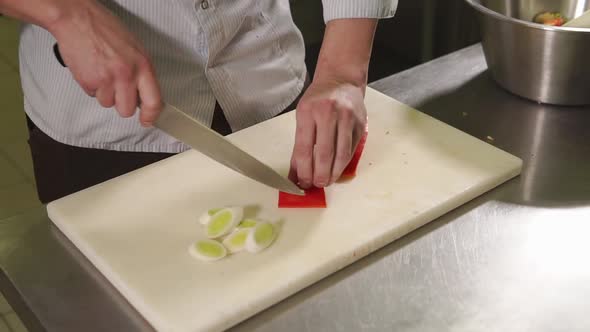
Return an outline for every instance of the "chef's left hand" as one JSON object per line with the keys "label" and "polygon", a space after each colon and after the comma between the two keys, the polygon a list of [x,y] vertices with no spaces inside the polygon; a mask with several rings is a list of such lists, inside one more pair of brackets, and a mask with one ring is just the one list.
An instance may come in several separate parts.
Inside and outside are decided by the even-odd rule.
{"label": "chef's left hand", "polygon": [[297,106],[296,115],[297,124],[295,143],[291,163],[291,179],[305,189],[312,186],[319,187],[326,187],[338,179],[351,159],[366,125],[367,117],[364,102],[364,87],[360,87],[350,83],[334,75],[315,79],[304,94]]}
{"label": "chef's left hand", "polygon": [[295,143],[291,161],[290,179],[304,189],[312,187],[325,187],[337,181],[351,159],[364,130],[367,119],[367,113],[364,104],[364,95],[367,82],[368,68],[374,34],[377,23],[377,19],[337,19],[328,22],[313,81],[298,103],[296,114],[297,121]]}

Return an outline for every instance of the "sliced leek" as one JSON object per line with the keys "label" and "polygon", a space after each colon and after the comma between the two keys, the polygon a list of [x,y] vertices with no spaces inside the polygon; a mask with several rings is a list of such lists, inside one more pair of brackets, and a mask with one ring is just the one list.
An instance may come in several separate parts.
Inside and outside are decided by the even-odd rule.
{"label": "sliced leek", "polygon": [[223,258],[227,255],[227,251],[225,247],[219,242],[214,240],[208,239],[203,239],[205,240],[200,240],[192,244],[189,248],[189,253],[195,258],[200,260],[209,262],[218,260]]}
{"label": "sliced leek", "polygon": [[230,253],[236,253],[245,250],[246,241],[251,231],[251,228],[238,228],[225,238],[222,243],[227,248]]}
{"label": "sliced leek", "polygon": [[256,225],[251,231],[246,240],[246,251],[253,253],[257,253],[267,248],[273,243],[277,236],[277,231],[274,225],[270,223],[266,222],[261,222]]}
{"label": "sliced leek", "polygon": [[240,207],[233,207],[229,208],[224,208],[218,211],[212,215],[209,221],[206,226],[206,236],[209,238],[217,238],[228,234],[233,231],[233,230],[242,219],[243,215],[243,209]]}

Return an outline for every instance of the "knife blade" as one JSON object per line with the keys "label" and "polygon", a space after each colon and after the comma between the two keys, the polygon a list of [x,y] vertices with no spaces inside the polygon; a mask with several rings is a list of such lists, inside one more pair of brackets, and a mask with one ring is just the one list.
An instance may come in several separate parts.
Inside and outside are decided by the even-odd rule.
{"label": "knife blade", "polygon": [[281,175],[273,169],[238,147],[221,135],[207,127],[170,104],[164,103],[162,110],[157,120],[155,121],[154,126],[212,159],[241,174],[258,182],[287,193],[298,195],[304,195],[304,191],[287,178]]}

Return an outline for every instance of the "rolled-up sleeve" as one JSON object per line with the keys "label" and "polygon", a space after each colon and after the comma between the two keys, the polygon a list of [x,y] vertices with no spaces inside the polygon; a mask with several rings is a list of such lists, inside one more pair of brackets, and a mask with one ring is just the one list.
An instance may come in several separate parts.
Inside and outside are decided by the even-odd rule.
{"label": "rolled-up sleeve", "polygon": [[324,13],[324,21],[327,22],[334,19],[353,18],[388,18],[394,16],[398,2],[397,0],[322,0]]}

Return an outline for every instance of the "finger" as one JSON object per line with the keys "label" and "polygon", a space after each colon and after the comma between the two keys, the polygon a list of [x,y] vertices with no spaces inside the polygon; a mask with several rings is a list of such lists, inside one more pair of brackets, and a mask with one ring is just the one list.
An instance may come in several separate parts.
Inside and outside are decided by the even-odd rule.
{"label": "finger", "polygon": [[297,184],[298,183],[297,170],[296,165],[296,161],[294,157],[292,156],[290,164],[289,174],[288,175],[288,179]]}
{"label": "finger", "polygon": [[334,163],[332,171],[331,183],[336,182],[340,177],[352,158],[355,144],[354,141],[359,141],[354,137],[356,136],[353,115],[349,112],[342,112],[338,124],[337,135],[336,154],[334,159]]}
{"label": "finger", "polygon": [[87,95],[91,97],[95,97],[97,90],[94,88],[90,88],[90,86],[80,83],[80,86]]}
{"label": "finger", "polygon": [[297,173],[298,184],[304,189],[310,188],[313,182],[313,153],[315,142],[315,136],[316,130],[315,123],[311,115],[311,113],[307,111],[297,111],[297,125],[294,150],[293,155]]}
{"label": "finger", "polygon": [[115,88],[115,101],[116,109],[120,116],[126,118],[133,116],[136,110],[137,104],[137,89],[136,85],[132,82],[117,82]]}
{"label": "finger", "polygon": [[316,115],[316,147],[314,162],[314,185],[319,188],[329,185],[331,178],[336,146],[336,135],[338,120],[338,115],[334,103],[327,102],[318,104],[320,109],[313,110]]}
{"label": "finger", "polygon": [[294,151],[293,151],[290,162],[290,167],[288,175],[288,179],[292,181],[293,183],[298,184],[297,167],[297,162],[295,156]]}
{"label": "finger", "polygon": [[141,102],[140,122],[144,126],[151,126],[158,116],[161,110],[162,106],[161,94],[157,80],[151,66],[148,65],[147,68],[141,70],[138,79],[138,89]]}
{"label": "finger", "polygon": [[352,151],[353,155],[361,139],[365,134],[366,126],[366,122],[362,123],[357,123],[354,126],[352,146]]}
{"label": "finger", "polygon": [[111,84],[109,84],[99,88],[96,92],[96,98],[99,103],[102,107],[109,108],[114,106],[115,104],[115,94]]}

